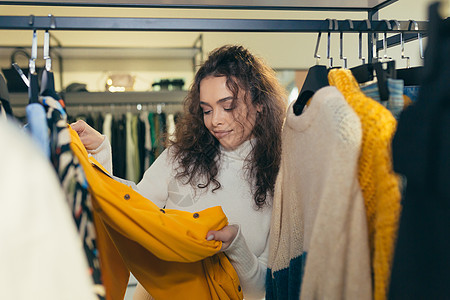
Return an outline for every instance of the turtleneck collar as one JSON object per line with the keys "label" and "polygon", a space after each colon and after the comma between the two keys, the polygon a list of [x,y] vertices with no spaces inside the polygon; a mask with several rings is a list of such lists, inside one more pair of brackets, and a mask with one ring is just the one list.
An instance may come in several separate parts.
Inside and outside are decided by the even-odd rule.
{"label": "turtleneck collar", "polygon": [[223,147],[224,146],[220,145],[220,148],[222,156],[238,160],[245,160],[246,158],[253,148],[254,144],[256,143],[256,139],[254,138],[244,142],[236,148],[232,150],[228,150]]}

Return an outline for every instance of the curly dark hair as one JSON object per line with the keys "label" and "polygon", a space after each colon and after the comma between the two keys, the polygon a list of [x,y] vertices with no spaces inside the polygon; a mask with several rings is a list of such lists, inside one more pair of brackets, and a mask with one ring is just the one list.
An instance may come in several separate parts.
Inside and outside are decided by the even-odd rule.
{"label": "curly dark hair", "polygon": [[267,194],[273,197],[275,181],[279,168],[281,152],[281,134],[286,108],[286,93],[283,87],[279,84],[274,71],[242,46],[234,45],[226,45],[212,51],[207,59],[196,73],[194,81],[184,101],[184,115],[176,124],[174,140],[169,142],[174,154],[173,158],[178,162],[177,179],[190,184],[194,187],[207,188],[210,184],[214,185],[213,192],[222,186],[216,179],[218,173],[220,160],[220,151],[219,142],[208,130],[204,124],[203,117],[203,112],[200,106],[200,82],[205,78],[210,76],[219,77],[226,76],[226,84],[233,96],[233,101],[237,100],[239,90],[244,91],[244,99],[250,99],[252,104],[260,110],[257,117],[251,134],[254,139],[253,148],[246,160],[246,166],[248,179],[253,188],[253,198],[258,210],[268,203]]}

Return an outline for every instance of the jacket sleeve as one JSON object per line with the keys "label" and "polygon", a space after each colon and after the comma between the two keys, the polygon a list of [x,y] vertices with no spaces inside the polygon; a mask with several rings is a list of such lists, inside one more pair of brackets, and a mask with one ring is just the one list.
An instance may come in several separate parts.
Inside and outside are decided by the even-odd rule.
{"label": "jacket sleeve", "polygon": [[[169,151],[167,149],[161,153],[161,154],[144,174],[142,180],[137,184],[134,182],[114,176],[114,179],[132,188],[146,198],[151,200],[156,205],[161,208],[165,206],[168,196],[168,192],[167,188],[172,168],[168,154]],[[105,138],[102,144],[96,149],[88,152],[112,175],[112,152],[109,140]]]}
{"label": "jacket sleeve", "polygon": [[244,237],[239,227],[239,230],[237,236],[229,247],[225,252],[230,261],[237,273],[244,293],[244,297],[246,300],[259,299],[264,299],[265,293],[265,280],[267,269],[267,265],[269,248],[267,243],[263,252],[259,257],[252,253],[247,244]]}

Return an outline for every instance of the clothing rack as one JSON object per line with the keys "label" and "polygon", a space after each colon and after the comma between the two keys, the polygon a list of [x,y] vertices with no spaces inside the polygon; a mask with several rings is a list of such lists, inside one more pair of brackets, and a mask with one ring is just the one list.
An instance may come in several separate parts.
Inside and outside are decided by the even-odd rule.
{"label": "clothing rack", "polygon": [[[63,93],[62,95],[66,105],[67,106],[84,104],[82,105],[104,105],[115,104],[119,105],[124,103],[124,99],[127,99],[126,104],[177,104],[181,104],[183,99],[187,95],[187,91],[181,90],[176,91],[138,92],[119,92],[115,93],[107,92],[77,92]],[[27,93],[13,93],[10,95],[11,101],[16,106],[24,106],[28,105],[28,97]]]}
{"label": "clothing rack", "polygon": [[[353,0],[340,1],[338,6],[331,0],[310,1],[299,1],[295,2],[288,0],[271,1],[267,0],[258,1],[258,5],[249,0],[237,1],[232,1],[228,4],[219,4],[213,0],[180,0],[167,2],[163,0],[108,1],[104,0],[90,1],[85,0],[81,1],[67,0],[61,1],[49,0],[47,1],[0,1],[0,5],[43,5],[66,6],[115,7],[156,8],[233,9],[270,10],[333,11],[365,11],[369,14],[367,20],[332,20],[332,27],[329,20],[297,20],[275,19],[215,19],[193,18],[131,18],[109,17],[60,17],[51,15],[47,16],[0,16],[0,29],[13,30],[72,30],[95,31],[171,31],[194,32],[286,32],[296,33],[303,32],[362,32],[375,34],[375,41],[377,33],[403,33],[403,40],[407,42],[418,38],[418,33],[426,34],[427,21],[378,20],[378,11],[398,0],[375,1],[373,6],[361,4]],[[400,44],[400,35],[395,35],[386,39],[386,48]],[[373,52],[373,40],[368,38],[368,61],[372,62]],[[377,51],[383,48],[383,41],[379,40],[376,46]],[[412,26],[412,21],[416,26]]]}
{"label": "clothing rack", "polygon": [[[87,111],[91,110],[96,111],[102,110],[119,112],[128,111],[138,111],[138,106],[144,109],[147,107],[154,107],[156,111],[182,111],[183,107],[182,103],[188,92],[180,89],[176,91],[140,92],[120,92],[116,93],[106,92],[74,92],[62,94],[68,112],[71,113],[76,111],[80,111],[80,107],[88,107]],[[14,112],[17,116],[21,116],[25,115],[25,108],[29,102],[27,93],[10,93],[10,102],[14,104]]]}

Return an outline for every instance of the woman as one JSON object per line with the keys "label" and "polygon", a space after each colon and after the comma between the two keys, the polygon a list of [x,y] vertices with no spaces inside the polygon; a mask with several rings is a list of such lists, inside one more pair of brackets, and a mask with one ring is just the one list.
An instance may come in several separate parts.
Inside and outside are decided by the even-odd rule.
{"label": "woman", "polygon": [[[183,117],[176,125],[175,138],[146,172],[140,182],[136,185],[130,182],[137,191],[160,207],[194,212],[214,206],[221,206],[229,221],[229,225],[218,231],[210,231],[205,239],[223,241],[222,251],[226,253],[237,273],[246,299],[259,299],[264,297],[272,196],[276,177],[279,167],[281,151],[281,132],[286,106],[284,90],[279,84],[272,69],[241,46],[224,46],[213,51],[198,71],[184,103],[185,109]],[[111,149],[107,139],[81,120],[71,125],[77,131],[87,150],[108,169],[112,170]],[[137,293],[143,293],[143,288],[138,286]]]}

